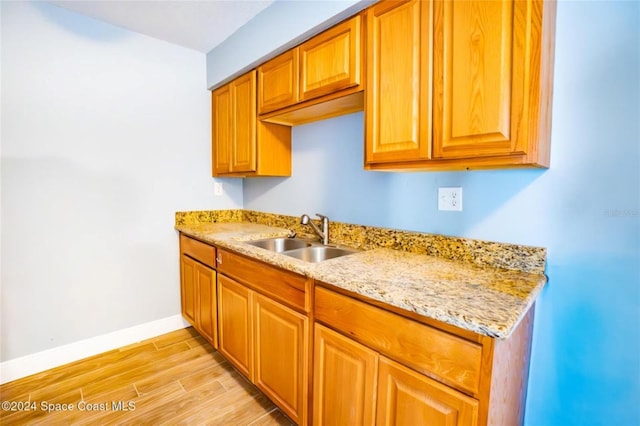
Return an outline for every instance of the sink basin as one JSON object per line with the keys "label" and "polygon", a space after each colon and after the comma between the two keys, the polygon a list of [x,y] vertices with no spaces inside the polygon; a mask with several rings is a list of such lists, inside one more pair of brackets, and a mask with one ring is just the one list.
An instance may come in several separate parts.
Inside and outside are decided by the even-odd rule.
{"label": "sink basin", "polygon": [[285,238],[269,238],[271,239],[266,239],[254,241],[250,241],[246,242],[246,244],[272,251],[280,253],[285,251],[304,248],[307,247],[311,247],[311,244],[305,241],[297,239]]}
{"label": "sink basin", "polygon": [[246,241],[243,243],[285,255],[305,261],[315,263],[330,259],[347,255],[358,252],[359,250],[344,247],[326,246],[306,241],[302,239],[296,239],[280,237],[276,238],[271,238],[253,241]]}
{"label": "sink basin", "polygon": [[313,246],[289,251],[282,254],[309,262],[318,262],[355,253],[357,252],[357,250],[342,248],[323,246]]}

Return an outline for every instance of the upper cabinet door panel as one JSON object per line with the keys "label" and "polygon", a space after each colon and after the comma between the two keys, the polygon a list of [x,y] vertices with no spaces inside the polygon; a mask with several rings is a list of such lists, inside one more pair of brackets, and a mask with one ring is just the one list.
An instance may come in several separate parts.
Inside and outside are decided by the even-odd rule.
{"label": "upper cabinet door panel", "polygon": [[256,171],[256,89],[255,72],[250,72],[244,76],[235,80],[232,85],[234,93],[233,97],[235,124],[232,129],[235,131],[235,143],[232,158],[231,172],[245,172]]}
{"label": "upper cabinet door panel", "polygon": [[212,126],[213,148],[212,152],[213,176],[231,172],[231,151],[234,143],[233,124],[232,96],[231,91],[231,85],[226,85],[214,91],[212,95]]}
{"label": "upper cabinet door panel", "polygon": [[300,64],[300,100],[303,101],[361,84],[361,19],[359,15],[330,29],[299,46]]}
{"label": "upper cabinet door panel", "polygon": [[517,154],[516,133],[519,117],[514,113],[522,103],[523,94],[519,87],[514,87],[512,75],[515,66],[522,55],[519,51],[523,46],[514,45],[514,2],[510,0],[490,1],[436,1],[434,7],[436,27],[435,32],[435,77],[436,95],[434,133],[434,158],[456,158]]}
{"label": "upper cabinet door panel", "polygon": [[258,113],[261,114],[272,111],[295,104],[298,100],[298,49],[294,48],[260,66],[257,70],[258,76]]}
{"label": "upper cabinet door panel", "polygon": [[431,35],[432,27],[431,2],[416,0],[405,2],[391,1],[378,3],[367,11],[367,49],[366,128],[366,160],[367,164],[394,161],[416,161],[428,159],[430,151],[431,97]]}

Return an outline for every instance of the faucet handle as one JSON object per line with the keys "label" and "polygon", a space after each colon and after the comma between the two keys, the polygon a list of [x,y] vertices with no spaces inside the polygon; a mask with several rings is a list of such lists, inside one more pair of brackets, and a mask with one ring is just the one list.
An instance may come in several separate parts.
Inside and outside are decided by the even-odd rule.
{"label": "faucet handle", "polygon": [[323,220],[326,219],[330,219],[327,216],[317,213],[316,212],[316,216]]}

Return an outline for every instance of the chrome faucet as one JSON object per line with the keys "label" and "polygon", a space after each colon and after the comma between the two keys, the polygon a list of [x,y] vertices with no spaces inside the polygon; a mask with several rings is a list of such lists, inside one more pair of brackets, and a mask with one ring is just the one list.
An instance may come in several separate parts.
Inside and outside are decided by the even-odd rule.
{"label": "chrome faucet", "polygon": [[322,241],[324,245],[329,245],[329,217],[316,213],[316,215],[321,219],[322,223],[322,231],[311,221],[310,217],[306,214],[302,214],[300,223],[303,225],[310,225],[314,231],[319,237]]}

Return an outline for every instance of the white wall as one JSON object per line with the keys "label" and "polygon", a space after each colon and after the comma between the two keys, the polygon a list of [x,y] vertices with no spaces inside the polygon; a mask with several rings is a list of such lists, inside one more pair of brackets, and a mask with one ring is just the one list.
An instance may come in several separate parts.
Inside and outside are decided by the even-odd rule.
{"label": "white wall", "polygon": [[2,271],[1,276],[1,361],[7,360],[179,314],[179,273],[177,235],[173,228],[175,210],[238,208],[242,206],[242,181],[225,179],[226,197],[214,197],[210,166],[210,94],[206,89],[206,55],[111,26],[44,3],[8,2],[1,2],[2,27],[1,136]]}

